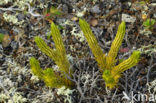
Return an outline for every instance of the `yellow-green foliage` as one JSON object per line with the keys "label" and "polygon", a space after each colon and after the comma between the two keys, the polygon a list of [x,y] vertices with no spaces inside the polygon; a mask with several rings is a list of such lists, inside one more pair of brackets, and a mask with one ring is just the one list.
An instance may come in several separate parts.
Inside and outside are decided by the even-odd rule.
{"label": "yellow-green foliage", "polygon": [[98,64],[100,68],[103,72],[103,76],[102,76],[105,82],[106,86],[110,88],[110,89],[115,87],[116,86],[118,82],[120,77],[121,77],[121,73],[130,68],[134,66],[139,62],[140,52],[141,51],[134,51],[130,57],[126,60],[125,60],[116,66],[115,65],[117,60],[116,59],[117,54],[120,47],[122,43],[125,33],[125,22],[123,22],[119,25],[117,33],[115,38],[113,42],[112,43],[111,48],[107,56],[104,54],[102,50],[98,44],[98,43],[95,36],[93,34],[88,23],[84,20],[80,19],[79,21],[80,27],[84,34],[87,40],[89,46],[93,53]]}
{"label": "yellow-green foliage", "polygon": [[106,57],[102,50],[98,44],[98,43],[95,37],[90,28],[89,24],[85,21],[81,19],[79,21],[80,27],[84,34],[88,42],[89,47],[90,47],[95,57],[95,58],[97,61],[100,68],[100,69],[104,69],[105,67],[105,65]]}
{"label": "yellow-green foliage", "polygon": [[106,58],[106,69],[110,69],[115,65],[116,61],[116,57],[119,49],[122,43],[124,37],[125,31],[125,22],[122,22],[119,26],[116,36],[113,42],[112,43],[110,50]]}
{"label": "yellow-green foliage", "polygon": [[69,62],[67,58],[65,48],[63,44],[63,40],[62,39],[59,31],[57,27],[54,23],[51,23],[51,34],[53,38],[53,40],[55,44],[56,50],[52,49],[48,46],[47,45],[43,40],[43,39],[37,36],[36,38],[35,36],[35,41],[37,45],[43,53],[44,53],[48,56],[58,65],[59,69],[59,71],[54,71],[54,69],[52,68],[46,68],[44,71],[41,67],[40,69],[40,65],[38,61],[33,56],[30,60],[30,63],[32,72],[45,82],[47,86],[49,86],[55,88],[59,88],[63,86],[70,87],[74,84],[69,80],[68,80],[66,75],[72,77],[72,71],[71,71]]}

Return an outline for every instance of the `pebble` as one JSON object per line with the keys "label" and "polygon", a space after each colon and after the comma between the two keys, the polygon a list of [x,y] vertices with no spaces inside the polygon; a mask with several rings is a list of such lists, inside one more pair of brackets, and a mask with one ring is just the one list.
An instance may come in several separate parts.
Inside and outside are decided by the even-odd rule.
{"label": "pebble", "polygon": [[10,44],[11,40],[10,36],[6,34],[5,36],[4,34],[4,37],[2,41],[2,46],[5,47],[6,47]]}
{"label": "pebble", "polygon": [[127,14],[122,14],[122,21],[134,23],[136,20],[136,18],[131,16]]}
{"label": "pebble", "polygon": [[90,24],[93,26],[97,26],[98,22],[98,20],[96,19],[91,19]]}

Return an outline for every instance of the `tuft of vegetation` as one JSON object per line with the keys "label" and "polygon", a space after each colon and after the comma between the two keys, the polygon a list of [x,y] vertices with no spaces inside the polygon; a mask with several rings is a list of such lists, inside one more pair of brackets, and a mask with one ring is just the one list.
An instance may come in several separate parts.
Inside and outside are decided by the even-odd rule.
{"label": "tuft of vegetation", "polygon": [[102,76],[105,82],[107,88],[108,86],[110,89],[114,88],[117,84],[119,80],[120,76],[121,78],[121,73],[130,68],[136,65],[139,61],[140,55],[140,51],[134,51],[130,57],[126,60],[123,61],[117,65],[116,64],[117,60],[116,59],[117,54],[122,43],[125,33],[125,22],[123,22],[119,25],[117,33],[115,38],[114,41],[113,41],[109,52],[108,55],[105,55],[99,45],[96,39],[96,38],[92,32],[89,25],[85,20],[81,19],[79,21],[80,27],[83,32],[83,33],[87,40],[89,46],[92,51],[93,55],[95,56],[95,60],[97,61],[99,68],[100,66],[100,71],[104,72],[103,73],[103,76]]}
{"label": "tuft of vegetation", "polygon": [[44,13],[45,17],[45,19],[49,21],[50,22],[53,20],[50,20],[56,16],[60,16],[64,13],[60,12],[62,11],[58,9],[53,6],[51,7],[49,8],[51,9],[46,9]]}
{"label": "tuft of vegetation", "polygon": [[[116,57],[123,40],[125,33],[125,22],[123,22],[119,25],[117,33],[115,38],[114,41],[113,41],[109,52],[108,55],[105,55],[100,47],[96,38],[92,32],[88,23],[84,20],[80,19],[79,21],[80,27],[84,34],[88,42],[88,44],[94,55],[99,67],[101,72],[103,72],[103,74],[102,76],[105,82],[107,88],[108,86],[110,89],[114,88],[117,84],[122,73],[123,72],[128,69],[136,65],[139,61],[140,55],[140,51],[134,51],[130,57],[126,60],[124,60],[117,65],[116,64],[117,62]],[[70,65],[66,55],[66,53],[62,38],[61,37],[60,33],[56,25],[52,22],[51,25],[51,35],[55,44],[56,49],[52,49],[45,43],[43,39],[37,36],[36,38],[35,36],[35,41],[40,50],[52,59],[58,65],[59,69],[58,71],[54,71],[54,69],[52,68],[47,68],[44,70],[41,68],[40,67],[39,61],[37,60],[33,57],[30,59],[30,63],[32,72],[45,82],[47,86],[49,86],[55,88],[60,88],[63,86],[69,87],[73,86],[73,82],[68,79],[67,76],[67,75],[72,78],[72,70],[70,69]]]}
{"label": "tuft of vegetation", "polygon": [[152,30],[154,25],[156,21],[153,19],[147,19],[147,20],[143,22],[143,24],[147,30]]}
{"label": "tuft of vegetation", "polygon": [[35,36],[35,41],[37,45],[43,53],[44,53],[48,56],[56,63],[59,68],[59,70],[55,72],[53,68],[46,68],[44,71],[40,66],[38,59],[37,61],[33,56],[30,60],[31,69],[34,75],[38,76],[40,80],[41,79],[44,80],[47,86],[54,88],[61,88],[63,86],[70,87],[74,84],[67,78],[66,74],[67,75],[71,77],[72,77],[72,70],[70,69],[70,65],[66,55],[66,51],[59,31],[56,25],[52,22],[51,25],[51,34],[53,38],[53,40],[55,44],[56,50],[55,49],[51,49],[44,41],[43,39],[37,36],[36,38]]}

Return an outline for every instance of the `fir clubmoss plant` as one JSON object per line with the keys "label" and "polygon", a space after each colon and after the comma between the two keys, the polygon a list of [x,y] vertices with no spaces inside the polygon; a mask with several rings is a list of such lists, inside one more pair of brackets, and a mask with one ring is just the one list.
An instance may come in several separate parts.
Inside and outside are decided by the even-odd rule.
{"label": "fir clubmoss plant", "polygon": [[58,65],[59,69],[59,71],[54,71],[54,69],[52,68],[46,68],[44,71],[41,67],[40,69],[40,65],[38,61],[33,56],[30,60],[31,69],[33,73],[45,82],[47,86],[54,88],[59,88],[63,86],[70,87],[74,84],[68,79],[66,75],[70,76],[71,78],[72,74],[72,71],[71,71],[69,62],[67,58],[65,49],[62,38],[61,37],[60,33],[56,25],[52,22],[51,25],[51,34],[53,38],[53,40],[55,44],[56,50],[54,49],[52,49],[48,46],[46,44],[39,36],[35,37],[35,41],[37,45],[43,53],[44,53],[48,56]]}
{"label": "fir clubmoss plant", "polygon": [[117,84],[119,80],[120,76],[121,78],[121,73],[130,68],[134,66],[138,63],[140,55],[140,51],[134,51],[130,57],[126,60],[123,61],[117,65],[116,64],[117,60],[116,59],[117,54],[122,43],[125,33],[125,22],[123,22],[119,25],[117,33],[115,38],[114,41],[113,41],[109,52],[108,55],[105,55],[100,47],[97,42],[96,38],[92,32],[88,23],[84,20],[80,19],[79,21],[80,27],[83,32],[83,33],[87,40],[88,44],[90,48],[91,49],[96,61],[97,61],[99,68],[100,66],[100,71],[104,72],[103,73],[103,76],[102,76],[105,82],[107,88],[108,86],[110,89],[114,88]]}

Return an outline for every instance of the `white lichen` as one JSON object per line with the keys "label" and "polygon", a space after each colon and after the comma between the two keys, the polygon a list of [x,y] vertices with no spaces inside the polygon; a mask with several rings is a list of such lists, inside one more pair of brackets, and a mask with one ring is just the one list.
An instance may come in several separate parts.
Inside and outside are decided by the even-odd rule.
{"label": "white lichen", "polygon": [[16,6],[18,6],[19,9],[24,10],[25,10],[26,6],[25,4],[28,3],[30,3],[34,0],[16,0],[16,3],[15,1],[13,5]]}
{"label": "white lichen", "polygon": [[12,0],[1,0],[0,3],[0,5],[4,4],[3,5],[10,3],[8,2],[12,2]]}
{"label": "white lichen", "polygon": [[8,14],[6,12],[4,13],[3,14],[4,21],[5,20],[8,22],[18,25],[22,25],[24,21],[25,20],[19,21],[18,22],[17,16],[16,18],[17,14],[14,15]]}
{"label": "white lichen", "polygon": [[148,55],[148,56],[152,56],[152,54],[156,52],[156,45],[149,44],[151,45],[143,46],[137,50],[142,51],[140,52]]}
{"label": "white lichen", "polygon": [[41,3],[38,7],[42,8],[40,9],[47,8],[48,8],[48,4],[46,5],[45,5]]}
{"label": "white lichen", "polygon": [[79,37],[79,41],[82,42],[86,39],[85,38],[82,31],[76,32],[78,31],[76,27],[73,27],[72,32],[71,30],[71,34],[77,37]]}
{"label": "white lichen", "polygon": [[156,79],[151,82],[147,84],[148,90],[150,94],[152,89],[152,94],[155,94],[156,92]]}
{"label": "white lichen", "polygon": [[136,18],[131,16],[127,14],[122,14],[122,21],[134,23],[136,20]]}
{"label": "white lichen", "polygon": [[68,102],[71,103],[72,103],[71,98],[71,96],[70,96],[73,92],[75,90],[70,90],[70,89],[65,87],[64,85],[63,87],[59,88],[57,92],[58,95],[63,95],[67,97],[66,99],[65,97],[64,103]]}
{"label": "white lichen", "polygon": [[74,62],[74,58],[69,54],[68,53],[67,58],[72,64]]}
{"label": "white lichen", "polygon": [[92,3],[95,4],[99,1],[97,0],[92,0]]}
{"label": "white lichen", "polygon": [[[13,94],[13,99],[14,103],[23,103],[27,101],[27,99],[22,97],[20,94],[21,93],[15,92],[14,96]],[[12,100],[8,100],[8,103],[12,103]]]}
{"label": "white lichen", "polygon": [[34,0],[13,0],[15,1],[11,0],[1,0],[0,5],[4,4],[3,5],[10,3],[12,3],[12,6],[10,7],[17,7],[17,8],[21,10],[19,11],[23,11],[28,7],[24,4],[29,3],[30,3]]}
{"label": "white lichen", "polygon": [[5,102],[8,98],[8,96],[7,95],[2,93],[1,95],[0,93],[0,102],[2,102],[7,103]]}
{"label": "white lichen", "polygon": [[[78,26],[77,26],[72,22],[74,21],[68,20],[63,20],[65,21],[59,24],[64,27],[67,25],[71,26],[72,28],[71,32],[70,30],[71,35],[73,35],[79,38],[79,41],[83,42],[85,39],[85,38],[82,31],[80,30],[79,30]],[[66,35],[66,31],[64,29],[63,31],[63,35]]]}
{"label": "white lichen", "polygon": [[51,88],[43,87],[42,90],[43,91],[42,94],[38,95],[36,96],[38,97],[32,98],[34,99],[30,102],[33,103],[54,103],[52,102],[54,98],[55,98],[54,93]]}
{"label": "white lichen", "polygon": [[0,102],[3,103],[23,103],[27,102],[27,99],[23,97],[22,97],[20,93],[15,91],[15,88],[14,87],[12,88],[7,92],[9,93],[6,93],[2,91],[0,94]]}
{"label": "white lichen", "polygon": [[59,71],[59,69],[58,65],[53,65],[52,67],[55,71]]}
{"label": "white lichen", "polygon": [[6,59],[8,67],[8,71],[11,71],[13,75],[18,75],[20,74],[29,75],[25,73],[29,72],[27,71],[29,70],[25,68],[27,67],[21,67],[20,64],[19,64],[13,60],[9,58]]}
{"label": "white lichen", "polygon": [[148,37],[150,36],[148,35],[152,35],[152,32],[148,30],[147,30],[143,29],[145,30],[140,30],[139,33]]}
{"label": "white lichen", "polygon": [[68,25],[73,26],[74,26],[74,23],[70,20],[65,20],[62,24],[62,26]]}
{"label": "white lichen", "polygon": [[76,14],[77,17],[83,17],[85,15],[87,8],[85,8],[81,11],[77,11]]}
{"label": "white lichen", "polygon": [[39,78],[32,73],[31,72],[32,75],[30,79],[33,83],[37,83],[39,80]]}
{"label": "white lichen", "polygon": [[[43,16],[37,13],[34,13],[35,7],[31,7],[31,2],[32,4],[33,0],[13,0],[15,1],[11,0],[1,0],[0,2],[0,6],[2,4],[6,4],[10,2],[11,6],[10,7],[4,8],[0,7],[0,10],[4,11],[3,16],[4,20],[7,22],[12,23],[21,27],[23,27],[24,20],[19,21],[17,17],[18,14],[21,13],[21,12],[30,14],[35,17],[41,17]],[[10,13],[9,15],[7,11],[16,12],[16,14],[12,14]]]}
{"label": "white lichen", "polygon": [[13,87],[14,85],[14,84],[9,78],[5,78],[7,79],[4,79],[3,84],[5,86]]}

